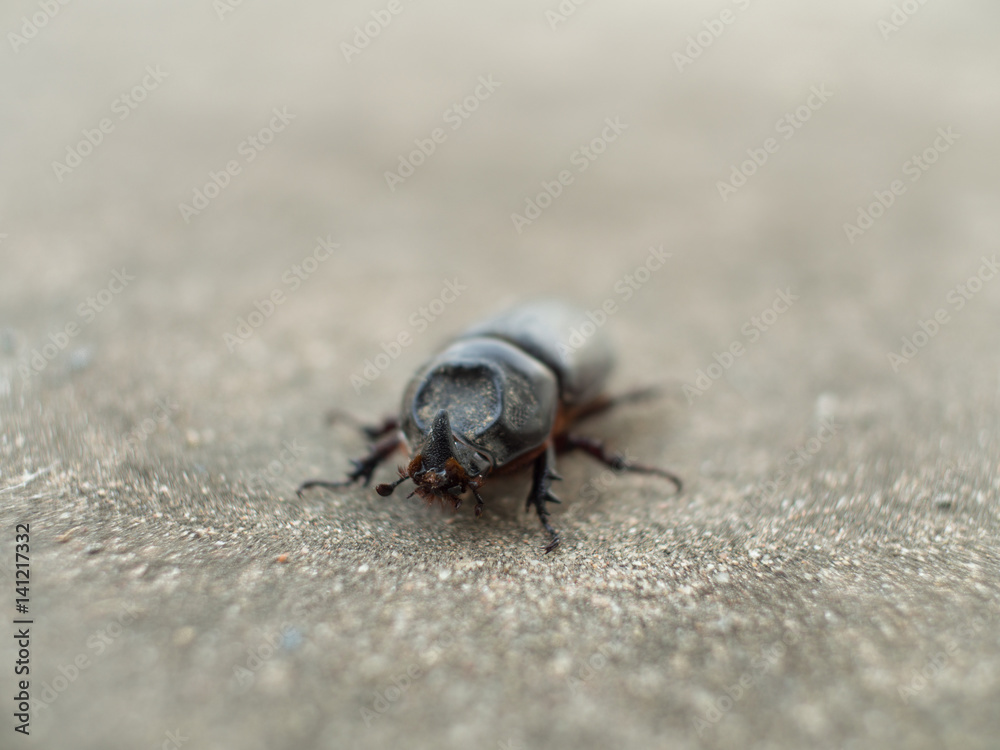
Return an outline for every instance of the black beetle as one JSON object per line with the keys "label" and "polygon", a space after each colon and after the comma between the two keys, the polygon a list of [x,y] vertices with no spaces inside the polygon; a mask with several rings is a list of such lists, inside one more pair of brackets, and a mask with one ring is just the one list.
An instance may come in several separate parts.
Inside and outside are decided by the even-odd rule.
{"label": "black beetle", "polygon": [[558,302],[537,302],[512,309],[466,331],[416,372],[405,390],[400,417],[386,419],[382,425],[364,430],[375,441],[366,457],[353,461],[354,469],[343,482],[313,480],[302,483],[297,493],[313,487],[340,488],[360,480],[367,486],[376,467],[402,445],[408,448],[411,458],[394,483],[377,485],[377,493],[385,497],[408,478],[416,485],[414,493],[428,501],[449,499],[457,510],[463,494],[470,490],[476,499],[475,517],[480,517],[485,503],[478,491],[490,475],[533,465],[533,478],[526,509],[534,505],[543,526],[552,538],[544,551],[551,552],[561,540],[548,520],[547,502],[560,502],[550,491],[556,453],[578,448],[614,469],[654,474],[667,478],[681,491],[681,479],[668,471],[627,461],[623,455],[608,453],[602,441],[569,433],[569,428],[578,421],[626,401],[642,398],[653,392],[649,389],[611,398],[602,392],[612,365],[611,349],[601,329],[595,326],[589,338],[577,332],[571,346],[571,331],[585,320],[584,312]]}

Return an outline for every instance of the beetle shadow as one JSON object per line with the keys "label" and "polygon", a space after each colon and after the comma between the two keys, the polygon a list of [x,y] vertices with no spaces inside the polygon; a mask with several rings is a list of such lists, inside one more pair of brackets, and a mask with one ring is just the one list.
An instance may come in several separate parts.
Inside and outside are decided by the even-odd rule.
{"label": "beetle shadow", "polygon": [[412,524],[442,523],[449,529],[441,532],[452,536],[455,542],[489,546],[519,541],[524,532],[538,532],[540,543],[544,532],[532,507],[527,513],[524,506],[530,490],[530,473],[519,473],[511,476],[492,477],[489,483],[481,492],[485,502],[483,515],[477,519],[474,512],[475,500],[471,493],[464,497],[461,507],[456,510],[451,504],[438,501],[428,502],[416,496],[408,498],[405,502],[415,505],[405,512]]}

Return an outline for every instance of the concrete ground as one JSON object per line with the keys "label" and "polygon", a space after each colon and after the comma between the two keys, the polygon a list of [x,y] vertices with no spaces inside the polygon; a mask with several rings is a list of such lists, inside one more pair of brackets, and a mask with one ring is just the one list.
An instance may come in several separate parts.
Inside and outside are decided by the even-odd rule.
{"label": "concrete ground", "polygon": [[[95,2],[62,4],[15,0],[3,6],[0,215],[0,613],[15,619],[16,523],[30,524],[30,737],[15,735],[15,624],[0,633],[4,704],[0,748],[354,748],[1000,748],[1000,516],[997,238],[1000,234],[997,8],[994,2],[686,3],[411,3]],[[365,443],[347,423],[326,424],[331,408],[371,420],[396,409],[409,374],[446,339],[482,316],[535,296],[571,299],[591,310],[614,303],[605,325],[619,350],[613,390],[663,383],[666,398],[597,418],[583,430],[686,479],[682,495],[655,478],[614,475],[582,456],[563,457],[554,519],[565,543],[546,557],[538,520],[523,513],[526,476],[490,482],[483,519],[361,489],[295,497],[303,478],[341,476]]]}

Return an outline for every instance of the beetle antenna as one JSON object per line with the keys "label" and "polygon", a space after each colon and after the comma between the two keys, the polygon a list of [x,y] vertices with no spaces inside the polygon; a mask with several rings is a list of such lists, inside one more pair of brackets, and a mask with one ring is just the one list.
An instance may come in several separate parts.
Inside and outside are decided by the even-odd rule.
{"label": "beetle antenna", "polygon": [[387,496],[391,495],[396,487],[410,477],[404,476],[390,484],[386,483],[383,483],[376,486],[376,492],[382,496]]}

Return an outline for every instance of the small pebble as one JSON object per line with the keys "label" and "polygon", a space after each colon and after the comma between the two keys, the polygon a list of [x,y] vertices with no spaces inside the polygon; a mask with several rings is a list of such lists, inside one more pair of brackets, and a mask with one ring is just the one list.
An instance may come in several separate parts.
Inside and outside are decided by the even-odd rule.
{"label": "small pebble", "polygon": [[196,630],[190,626],[183,626],[175,631],[173,635],[173,641],[174,645],[181,647],[188,645],[193,641],[196,635]]}

